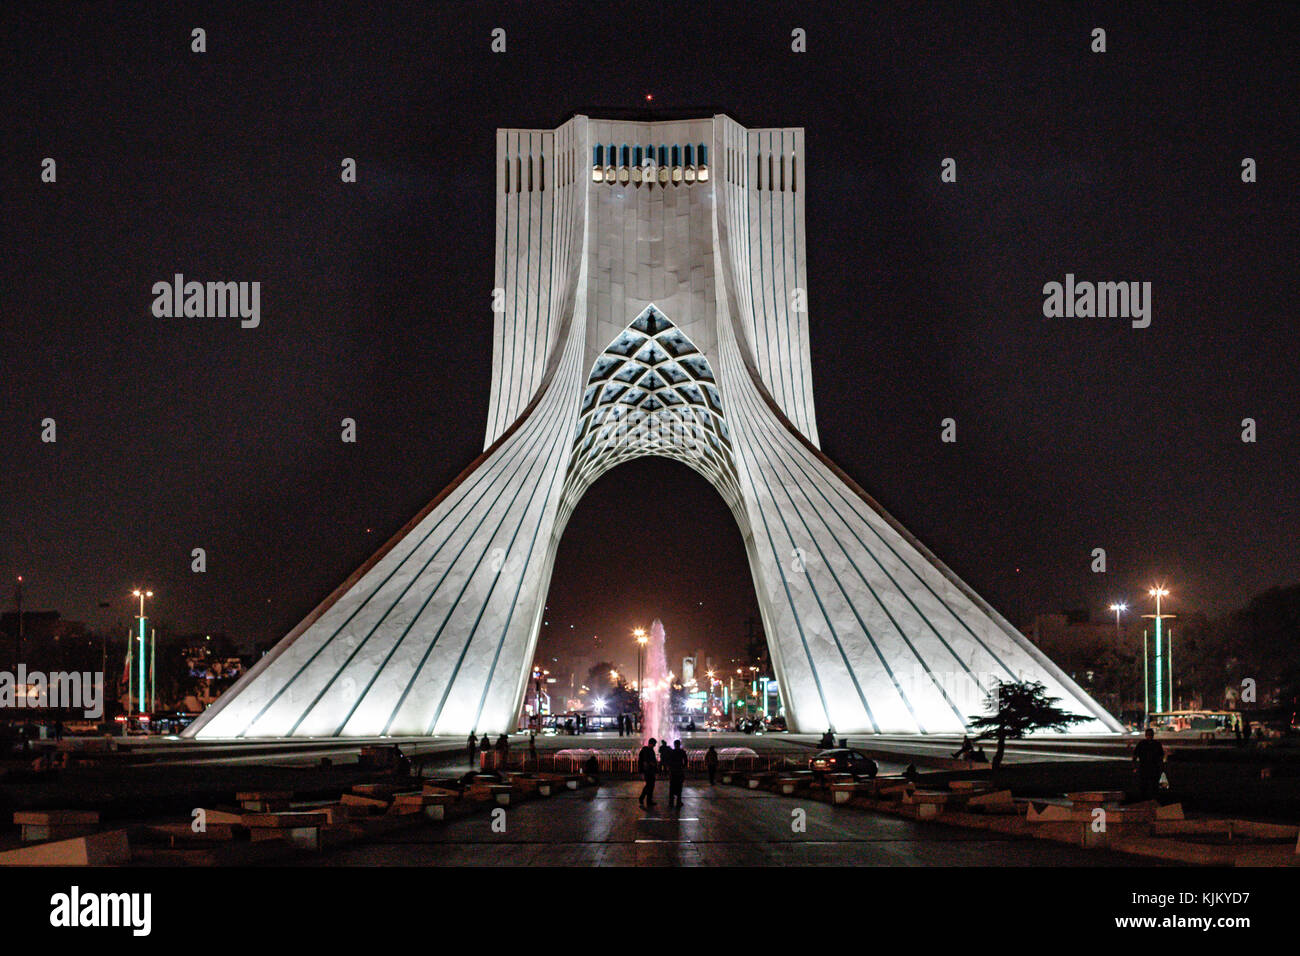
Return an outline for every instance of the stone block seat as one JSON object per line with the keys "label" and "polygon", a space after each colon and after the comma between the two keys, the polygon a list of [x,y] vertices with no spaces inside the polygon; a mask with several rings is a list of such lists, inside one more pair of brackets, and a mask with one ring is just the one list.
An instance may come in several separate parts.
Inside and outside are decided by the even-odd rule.
{"label": "stone block seat", "polygon": [[90,835],[98,831],[100,816],[99,811],[87,810],[40,810],[36,811],[16,811],[13,815],[13,822],[21,828],[21,840],[25,843],[66,839]]}

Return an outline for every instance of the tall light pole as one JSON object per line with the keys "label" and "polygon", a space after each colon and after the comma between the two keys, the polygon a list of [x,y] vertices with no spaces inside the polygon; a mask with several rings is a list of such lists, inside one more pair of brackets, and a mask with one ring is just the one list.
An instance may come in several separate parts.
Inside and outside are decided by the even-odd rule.
{"label": "tall light pole", "polygon": [[1110,611],[1114,612],[1116,617],[1116,623],[1117,645],[1121,639],[1121,631],[1120,616],[1123,611],[1127,610],[1127,605],[1124,603],[1114,603],[1109,606]]}
{"label": "tall light pole", "polygon": [[1171,594],[1162,584],[1150,589],[1148,594],[1156,599],[1156,615],[1144,615],[1144,617],[1154,617],[1155,622],[1154,629],[1154,694],[1157,713],[1164,708],[1163,685],[1162,620],[1166,615],[1161,614],[1161,599]]}
{"label": "tall light pole", "polygon": [[633,634],[638,644],[638,680],[637,684],[638,696],[638,724],[643,717],[643,657],[644,649],[648,639],[643,628],[634,628]]}
{"label": "tall light pole", "polygon": [[16,674],[18,665],[22,660],[22,648],[24,636],[23,591],[23,577],[19,575],[15,588],[15,598],[18,620],[18,628],[14,669]]}
{"label": "tall light pole", "polygon": [[146,663],[145,656],[146,625],[147,621],[144,604],[146,598],[152,598],[154,593],[150,590],[134,589],[131,595],[139,599],[139,631],[138,635],[139,649],[139,661],[138,666],[139,678],[137,700],[137,713],[144,713],[144,696]]}

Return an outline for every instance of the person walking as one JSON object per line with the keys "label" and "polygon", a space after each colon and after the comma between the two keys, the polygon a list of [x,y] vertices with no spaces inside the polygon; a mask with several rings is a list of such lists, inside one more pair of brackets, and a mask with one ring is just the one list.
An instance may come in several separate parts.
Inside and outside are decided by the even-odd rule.
{"label": "person walking", "polygon": [[475,733],[471,731],[468,737],[467,746],[467,752],[469,768],[472,772],[476,767],[478,759],[478,739]]}
{"label": "person walking", "polygon": [[710,745],[705,756],[705,763],[708,775],[710,786],[714,785],[716,781],[716,777],[719,761],[718,751],[714,745]]}
{"label": "person walking", "polygon": [[1136,745],[1133,758],[1139,781],[1140,800],[1154,799],[1157,793],[1164,762],[1164,751],[1162,745],[1154,739],[1154,729],[1148,728],[1145,733],[1145,738]]}
{"label": "person walking", "polygon": [[683,805],[682,794],[687,766],[687,754],[682,746],[681,739],[674,741],[673,749],[668,752],[669,774],[669,807],[675,806],[679,808]]}
{"label": "person walking", "polygon": [[656,743],[655,738],[650,738],[647,744],[642,747],[638,754],[638,768],[644,779],[644,785],[639,798],[639,805],[645,809],[656,804],[653,798],[656,776],[657,762],[654,748]]}

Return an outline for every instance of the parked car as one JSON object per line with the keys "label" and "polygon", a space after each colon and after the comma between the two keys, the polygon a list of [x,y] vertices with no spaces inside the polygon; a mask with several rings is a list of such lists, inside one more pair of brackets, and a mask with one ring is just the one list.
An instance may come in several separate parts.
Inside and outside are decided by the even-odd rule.
{"label": "parked car", "polygon": [[845,748],[822,750],[809,759],[809,768],[818,778],[830,773],[848,773],[858,777],[874,778],[879,770],[875,761],[856,750]]}

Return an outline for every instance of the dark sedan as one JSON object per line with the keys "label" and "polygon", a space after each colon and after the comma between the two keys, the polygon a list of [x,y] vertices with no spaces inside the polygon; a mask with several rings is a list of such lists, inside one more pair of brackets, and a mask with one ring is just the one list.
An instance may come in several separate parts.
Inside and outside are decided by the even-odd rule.
{"label": "dark sedan", "polygon": [[809,760],[809,769],[818,776],[833,773],[847,773],[859,777],[874,778],[878,771],[876,762],[858,751],[845,748],[822,750]]}

